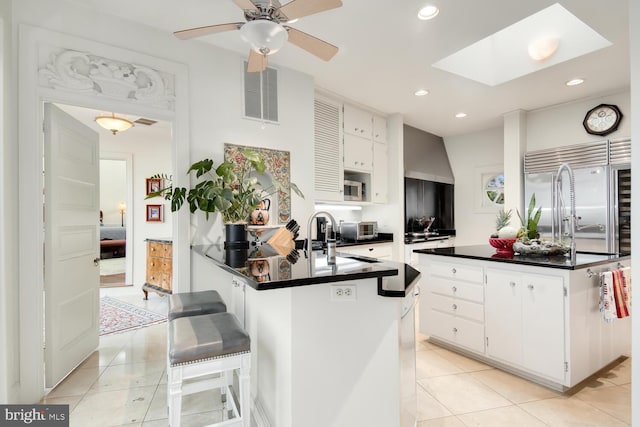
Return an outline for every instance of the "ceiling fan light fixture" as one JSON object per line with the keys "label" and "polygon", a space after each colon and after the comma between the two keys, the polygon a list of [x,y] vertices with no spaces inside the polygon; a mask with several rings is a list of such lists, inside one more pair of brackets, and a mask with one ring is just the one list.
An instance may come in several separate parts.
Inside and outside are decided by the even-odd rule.
{"label": "ceiling fan light fixture", "polygon": [[253,50],[264,55],[270,55],[280,50],[288,38],[288,32],[283,26],[275,22],[263,19],[249,21],[240,28],[241,37],[249,44]]}
{"label": "ceiling fan light fixture", "polygon": [[135,125],[129,120],[123,117],[114,116],[116,115],[112,111],[111,115],[99,115],[94,118],[95,122],[103,128],[112,132],[114,136],[118,132],[122,132],[128,130]]}
{"label": "ceiling fan light fixture", "polygon": [[439,8],[433,5],[427,5],[420,9],[420,10],[417,15],[420,20],[429,20],[435,18],[439,13]]}

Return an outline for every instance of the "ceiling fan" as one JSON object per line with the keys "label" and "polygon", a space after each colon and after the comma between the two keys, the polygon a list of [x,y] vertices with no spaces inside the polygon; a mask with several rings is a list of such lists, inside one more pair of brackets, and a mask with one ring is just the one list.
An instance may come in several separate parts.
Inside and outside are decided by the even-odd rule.
{"label": "ceiling fan", "polygon": [[338,52],[338,47],[296,29],[284,24],[296,19],[342,6],[342,0],[292,0],[283,6],[276,0],[233,0],[234,3],[244,11],[246,23],[240,22],[213,25],[193,28],[174,32],[175,36],[181,39],[188,39],[226,31],[240,30],[241,37],[251,45],[247,68],[247,72],[261,72],[267,67],[267,56],[277,52],[286,40],[327,62]]}

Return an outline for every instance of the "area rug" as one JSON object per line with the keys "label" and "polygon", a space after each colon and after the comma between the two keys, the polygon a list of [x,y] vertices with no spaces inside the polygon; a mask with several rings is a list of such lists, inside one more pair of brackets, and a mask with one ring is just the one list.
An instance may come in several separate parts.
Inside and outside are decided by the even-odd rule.
{"label": "area rug", "polygon": [[155,313],[140,307],[135,306],[119,300],[105,296],[100,299],[100,336],[129,331],[164,322],[166,321],[166,315]]}

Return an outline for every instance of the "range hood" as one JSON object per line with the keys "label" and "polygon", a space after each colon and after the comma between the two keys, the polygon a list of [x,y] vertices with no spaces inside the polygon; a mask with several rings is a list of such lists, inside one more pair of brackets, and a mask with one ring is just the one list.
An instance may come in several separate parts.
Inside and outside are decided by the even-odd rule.
{"label": "range hood", "polygon": [[443,138],[404,124],[404,176],[410,178],[445,183],[450,184],[454,184],[454,178],[444,144]]}

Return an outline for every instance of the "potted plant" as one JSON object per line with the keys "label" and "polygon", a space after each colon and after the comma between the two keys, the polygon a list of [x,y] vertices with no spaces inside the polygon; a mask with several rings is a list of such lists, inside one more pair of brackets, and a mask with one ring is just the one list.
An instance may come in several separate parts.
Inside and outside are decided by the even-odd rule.
{"label": "potted plant", "polygon": [[[192,188],[178,187],[173,187],[170,176],[160,174],[153,177],[163,178],[168,185],[154,193],[149,194],[147,198],[159,196],[171,201],[171,211],[175,212],[181,208],[186,200],[192,214],[199,210],[204,212],[207,219],[211,213],[219,212],[225,224],[226,244],[230,242],[243,242],[241,246],[247,243],[246,236],[246,225],[252,211],[256,209],[262,199],[278,190],[277,183],[266,188],[262,187],[257,176],[265,173],[266,167],[263,157],[253,150],[246,149],[241,151],[243,158],[238,164],[239,169],[232,162],[224,161],[215,167],[213,160],[207,158],[193,163],[186,174],[195,173],[196,183]],[[302,193],[295,184],[291,183],[291,189],[300,197],[304,198]]]}
{"label": "potted plant", "polygon": [[542,211],[541,207],[535,207],[536,202],[535,193],[533,193],[531,197],[527,212],[527,217],[526,221],[519,211],[517,210],[518,216],[521,222],[521,228],[517,235],[521,239],[525,238],[528,239],[535,239],[539,238],[539,234],[537,231],[537,226],[539,222],[541,217]]}

